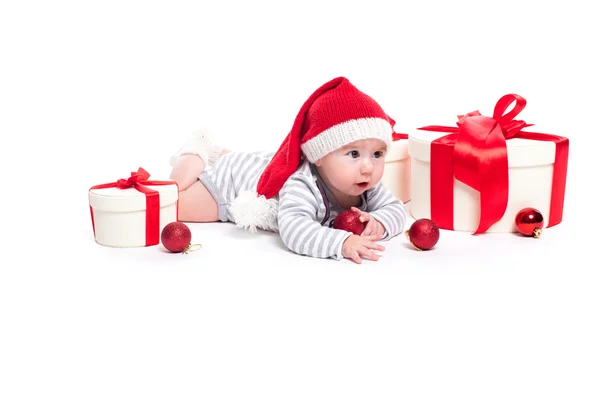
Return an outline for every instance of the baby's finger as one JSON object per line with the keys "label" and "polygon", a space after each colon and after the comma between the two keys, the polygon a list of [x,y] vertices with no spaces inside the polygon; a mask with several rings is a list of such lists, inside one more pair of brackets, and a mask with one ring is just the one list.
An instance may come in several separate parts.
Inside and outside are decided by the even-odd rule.
{"label": "baby's finger", "polygon": [[362,238],[367,240],[368,241],[372,242],[371,243],[375,241],[376,239],[376,235],[371,234],[369,235],[361,235]]}
{"label": "baby's finger", "polygon": [[362,263],[362,259],[358,251],[354,251],[351,257],[351,258],[355,263],[360,264]]}
{"label": "baby's finger", "polygon": [[369,244],[373,246],[378,246],[383,248],[383,246],[375,244],[376,241],[381,239],[381,235],[373,234],[366,236],[361,236],[368,241],[369,241]]}
{"label": "baby's finger", "polygon": [[363,258],[371,260],[376,261],[379,259],[379,255],[378,255],[372,251],[365,247],[366,248],[361,248],[358,250],[361,255]]}
{"label": "baby's finger", "polygon": [[373,250],[380,251],[384,251],[385,249],[386,248],[382,245],[377,243],[372,243],[368,245],[365,245],[366,248]]}
{"label": "baby's finger", "polygon": [[360,217],[359,218],[360,221],[362,222],[366,222],[370,220],[370,214],[359,209],[355,207],[351,207],[351,210],[354,212],[358,213]]}

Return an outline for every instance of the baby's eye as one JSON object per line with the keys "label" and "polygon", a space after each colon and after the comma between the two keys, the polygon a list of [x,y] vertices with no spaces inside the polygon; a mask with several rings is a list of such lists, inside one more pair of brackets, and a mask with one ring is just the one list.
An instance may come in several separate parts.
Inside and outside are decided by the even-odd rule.
{"label": "baby's eye", "polygon": [[350,151],[346,154],[353,158],[358,158],[360,155],[358,151],[357,150],[354,150]]}
{"label": "baby's eye", "polygon": [[373,154],[374,158],[379,158],[384,156],[382,155],[384,155],[382,151],[377,151]]}

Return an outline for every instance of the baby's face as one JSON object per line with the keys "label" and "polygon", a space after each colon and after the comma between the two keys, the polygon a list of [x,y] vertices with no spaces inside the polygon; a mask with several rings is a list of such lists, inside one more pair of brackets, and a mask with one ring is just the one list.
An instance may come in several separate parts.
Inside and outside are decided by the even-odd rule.
{"label": "baby's face", "polygon": [[363,139],[351,143],[326,155],[315,163],[328,186],[334,193],[350,196],[359,196],[365,191],[372,188],[378,184],[383,176],[386,150],[386,146],[381,140],[375,139]]}

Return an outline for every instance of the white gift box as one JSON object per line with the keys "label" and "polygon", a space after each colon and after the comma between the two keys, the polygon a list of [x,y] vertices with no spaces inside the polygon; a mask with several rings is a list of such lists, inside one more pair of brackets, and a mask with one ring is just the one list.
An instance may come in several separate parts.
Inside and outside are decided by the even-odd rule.
{"label": "white gift box", "polygon": [[[556,142],[516,138],[506,140],[508,167],[508,203],[503,217],[488,228],[486,232],[516,232],[515,217],[520,210],[527,207],[533,207],[539,210],[544,218],[544,227],[548,227],[551,204],[556,146]],[[443,132],[418,130],[409,135],[408,151],[411,158],[411,193],[410,212],[415,219],[431,218],[431,172],[430,168],[431,158],[431,145],[432,141],[448,134]],[[479,226],[480,216],[480,192],[454,178],[453,199],[453,230],[475,232]],[[562,198],[557,200],[555,206],[560,208],[560,218],[562,218]],[[564,167],[566,175],[566,161]]]}
{"label": "white gift box", "polygon": [[[104,187],[112,184],[93,186],[89,191],[89,202],[95,239],[98,244],[113,247],[140,247],[156,245],[160,243],[160,234],[166,225],[177,220],[178,187],[175,182],[163,181],[146,181],[142,180],[131,187],[126,188],[112,187]],[[148,196],[155,198],[148,200]]]}
{"label": "white gift box", "polygon": [[401,139],[392,142],[386,155],[384,173],[382,179],[383,183],[391,192],[396,198],[406,203],[411,199],[411,187],[410,183],[411,175],[411,165],[408,150],[408,139]]}

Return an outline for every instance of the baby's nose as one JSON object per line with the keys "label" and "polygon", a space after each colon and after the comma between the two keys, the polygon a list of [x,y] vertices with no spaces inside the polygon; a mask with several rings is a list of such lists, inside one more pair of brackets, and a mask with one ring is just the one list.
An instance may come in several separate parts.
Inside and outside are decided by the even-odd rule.
{"label": "baby's nose", "polygon": [[373,168],[373,164],[369,158],[365,159],[361,166],[361,170],[363,173],[367,173],[371,172]]}

